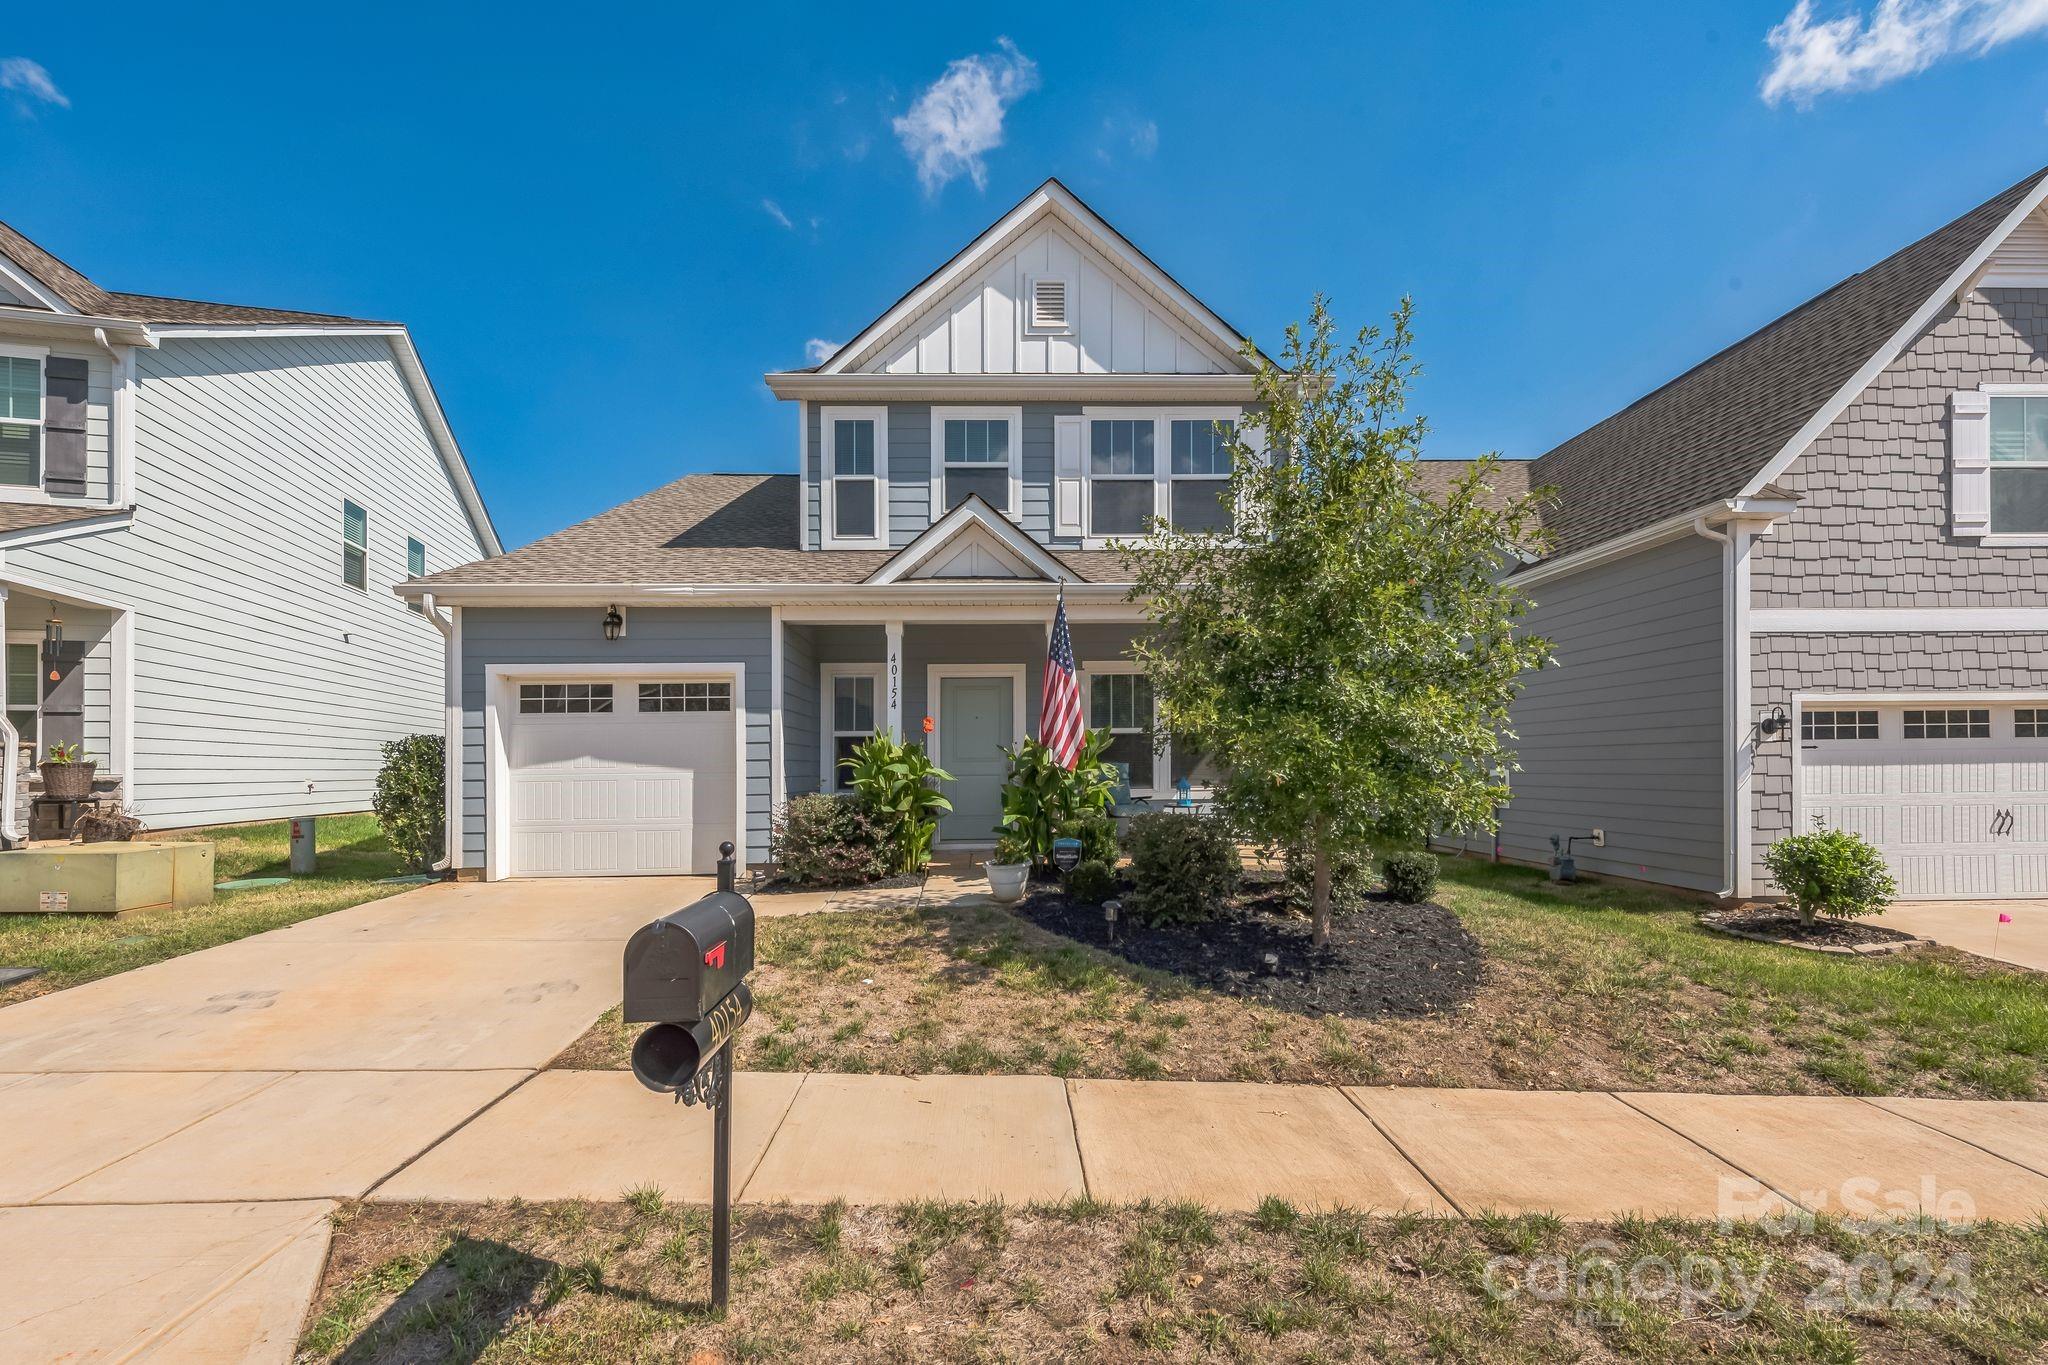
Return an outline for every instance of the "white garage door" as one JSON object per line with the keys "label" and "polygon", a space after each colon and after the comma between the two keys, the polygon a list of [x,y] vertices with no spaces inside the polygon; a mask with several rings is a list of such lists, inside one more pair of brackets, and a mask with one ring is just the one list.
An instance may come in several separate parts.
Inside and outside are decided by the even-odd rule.
{"label": "white garage door", "polygon": [[714,872],[719,842],[738,839],[736,719],[730,679],[635,680],[516,682],[517,703],[508,738],[510,873],[515,876],[674,874]]}
{"label": "white garage door", "polygon": [[1883,850],[1903,897],[1919,899],[2048,897],[2048,705],[1873,705],[1844,702],[1802,708],[1799,742],[1803,820],[1859,833]]}

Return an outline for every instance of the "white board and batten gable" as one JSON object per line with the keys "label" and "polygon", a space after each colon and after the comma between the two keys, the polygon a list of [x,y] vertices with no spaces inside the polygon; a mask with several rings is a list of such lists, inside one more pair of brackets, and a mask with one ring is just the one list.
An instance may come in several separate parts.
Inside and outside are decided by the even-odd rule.
{"label": "white board and batten gable", "polygon": [[1049,181],[818,369],[820,374],[953,375],[1238,375],[1246,373],[1235,330],[1148,260],[1059,183]]}
{"label": "white board and batten gable", "polygon": [[876,570],[867,581],[871,586],[935,579],[1010,579],[1051,583],[1074,577],[1066,565],[1009,519],[976,495],[959,504]]}

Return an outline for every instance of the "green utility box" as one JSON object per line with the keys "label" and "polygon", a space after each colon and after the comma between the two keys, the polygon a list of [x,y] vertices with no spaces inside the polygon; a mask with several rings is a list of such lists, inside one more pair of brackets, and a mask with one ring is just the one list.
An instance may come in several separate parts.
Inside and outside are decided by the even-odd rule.
{"label": "green utility box", "polygon": [[0,913],[21,914],[49,913],[117,916],[210,903],[214,895],[214,845],[209,842],[138,841],[70,845],[0,852]]}

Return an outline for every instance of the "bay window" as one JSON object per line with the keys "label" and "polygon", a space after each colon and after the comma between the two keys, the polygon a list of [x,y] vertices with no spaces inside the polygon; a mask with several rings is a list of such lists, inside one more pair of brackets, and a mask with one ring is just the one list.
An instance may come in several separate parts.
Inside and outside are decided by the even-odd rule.
{"label": "bay window", "polygon": [[826,548],[873,548],[887,546],[887,411],[883,408],[825,408],[821,410],[822,460],[824,479],[822,538]]}

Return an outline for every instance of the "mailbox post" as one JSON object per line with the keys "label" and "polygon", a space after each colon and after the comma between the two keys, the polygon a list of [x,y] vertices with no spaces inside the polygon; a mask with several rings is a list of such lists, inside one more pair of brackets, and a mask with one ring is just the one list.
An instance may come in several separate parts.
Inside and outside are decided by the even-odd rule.
{"label": "mailbox post", "polygon": [[712,1110],[714,1124],[711,1295],[713,1310],[725,1309],[729,1293],[732,1040],[752,1011],[752,995],[745,979],[754,965],[755,929],[752,905],[734,890],[734,845],[728,841],[720,845],[718,890],[635,931],[624,952],[623,1021],[650,1024],[633,1046],[630,1063],[637,1079],[650,1090],[674,1095],[685,1104],[703,1103]]}

